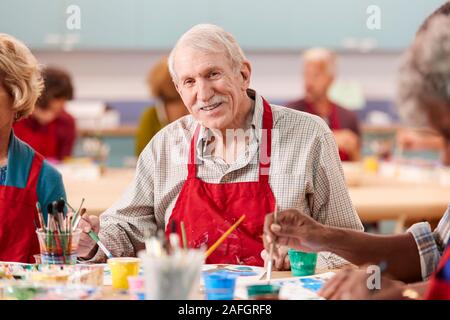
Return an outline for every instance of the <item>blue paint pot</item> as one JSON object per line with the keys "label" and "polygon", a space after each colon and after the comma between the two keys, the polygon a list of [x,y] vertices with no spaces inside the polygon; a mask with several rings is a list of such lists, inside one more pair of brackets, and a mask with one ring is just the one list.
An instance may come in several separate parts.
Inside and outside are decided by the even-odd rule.
{"label": "blue paint pot", "polygon": [[213,273],[207,272],[202,272],[205,288],[205,296],[207,300],[233,300],[236,281],[237,275],[234,273],[226,271],[218,271]]}

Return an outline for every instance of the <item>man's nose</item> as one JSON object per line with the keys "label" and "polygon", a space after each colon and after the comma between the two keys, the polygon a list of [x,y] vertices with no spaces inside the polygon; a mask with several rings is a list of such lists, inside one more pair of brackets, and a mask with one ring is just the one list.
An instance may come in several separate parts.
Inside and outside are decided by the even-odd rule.
{"label": "man's nose", "polygon": [[211,85],[206,81],[199,81],[198,84],[197,96],[197,100],[203,102],[208,102],[214,95],[214,91]]}

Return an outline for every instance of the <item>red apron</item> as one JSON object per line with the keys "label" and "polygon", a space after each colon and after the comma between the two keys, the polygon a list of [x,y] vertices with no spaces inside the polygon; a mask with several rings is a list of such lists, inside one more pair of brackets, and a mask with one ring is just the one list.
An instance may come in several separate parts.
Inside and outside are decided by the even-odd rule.
{"label": "red apron", "polygon": [[[340,130],[341,128],[340,120],[339,119],[336,105],[333,103],[331,103],[331,112],[329,118],[328,117],[329,122],[329,126],[332,131],[336,130]],[[348,153],[340,149],[338,150],[341,161],[349,161],[350,157]],[[306,108],[307,112],[313,114],[317,115],[317,114],[312,106],[308,103],[306,103]]]}
{"label": "red apron", "polygon": [[425,295],[425,299],[430,300],[450,300],[450,245],[448,245],[441,260],[437,269],[430,280],[428,289]]}
{"label": "red apron", "polygon": [[38,200],[37,191],[37,187],[39,175],[43,162],[43,158],[39,153],[35,152],[29,174],[27,184],[25,188],[20,188],[9,186],[0,186],[0,261],[8,261],[28,263],[35,263],[33,255],[40,252],[38,239],[36,233],[35,221],[39,221],[36,208],[36,203]]}
{"label": "red apron", "polygon": [[[260,147],[260,158],[259,181],[253,182],[226,183],[216,184],[204,182],[196,177],[195,146],[199,133],[199,124],[191,141],[190,154],[190,160],[188,164],[188,177],[181,190],[168,224],[169,227],[172,221],[177,221],[177,232],[180,233],[179,223],[184,222],[188,246],[196,248],[203,246],[209,247],[245,213],[246,218],[208,258],[205,263],[224,264],[241,264],[259,266],[263,267],[264,263],[260,255],[263,248],[262,238],[265,215],[274,211],[275,198],[268,181],[268,175],[270,167],[272,118],[272,112],[269,104],[263,99],[264,110],[263,117],[263,132]],[[171,231],[166,226],[166,234]]]}

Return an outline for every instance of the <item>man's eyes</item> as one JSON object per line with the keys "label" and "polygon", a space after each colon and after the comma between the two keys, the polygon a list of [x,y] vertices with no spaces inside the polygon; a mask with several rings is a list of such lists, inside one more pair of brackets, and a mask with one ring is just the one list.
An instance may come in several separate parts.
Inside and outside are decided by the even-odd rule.
{"label": "man's eyes", "polygon": [[214,71],[212,72],[210,72],[209,75],[210,78],[216,78],[220,76],[220,72]]}

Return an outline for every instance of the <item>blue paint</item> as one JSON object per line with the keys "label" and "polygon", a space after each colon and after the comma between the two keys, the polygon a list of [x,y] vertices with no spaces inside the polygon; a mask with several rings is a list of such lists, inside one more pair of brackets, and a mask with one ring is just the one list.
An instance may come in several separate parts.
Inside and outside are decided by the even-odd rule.
{"label": "blue paint", "polygon": [[213,273],[203,272],[202,275],[204,280],[206,297],[207,300],[233,300],[235,287],[236,279],[238,275],[234,273],[226,271],[218,271]]}

